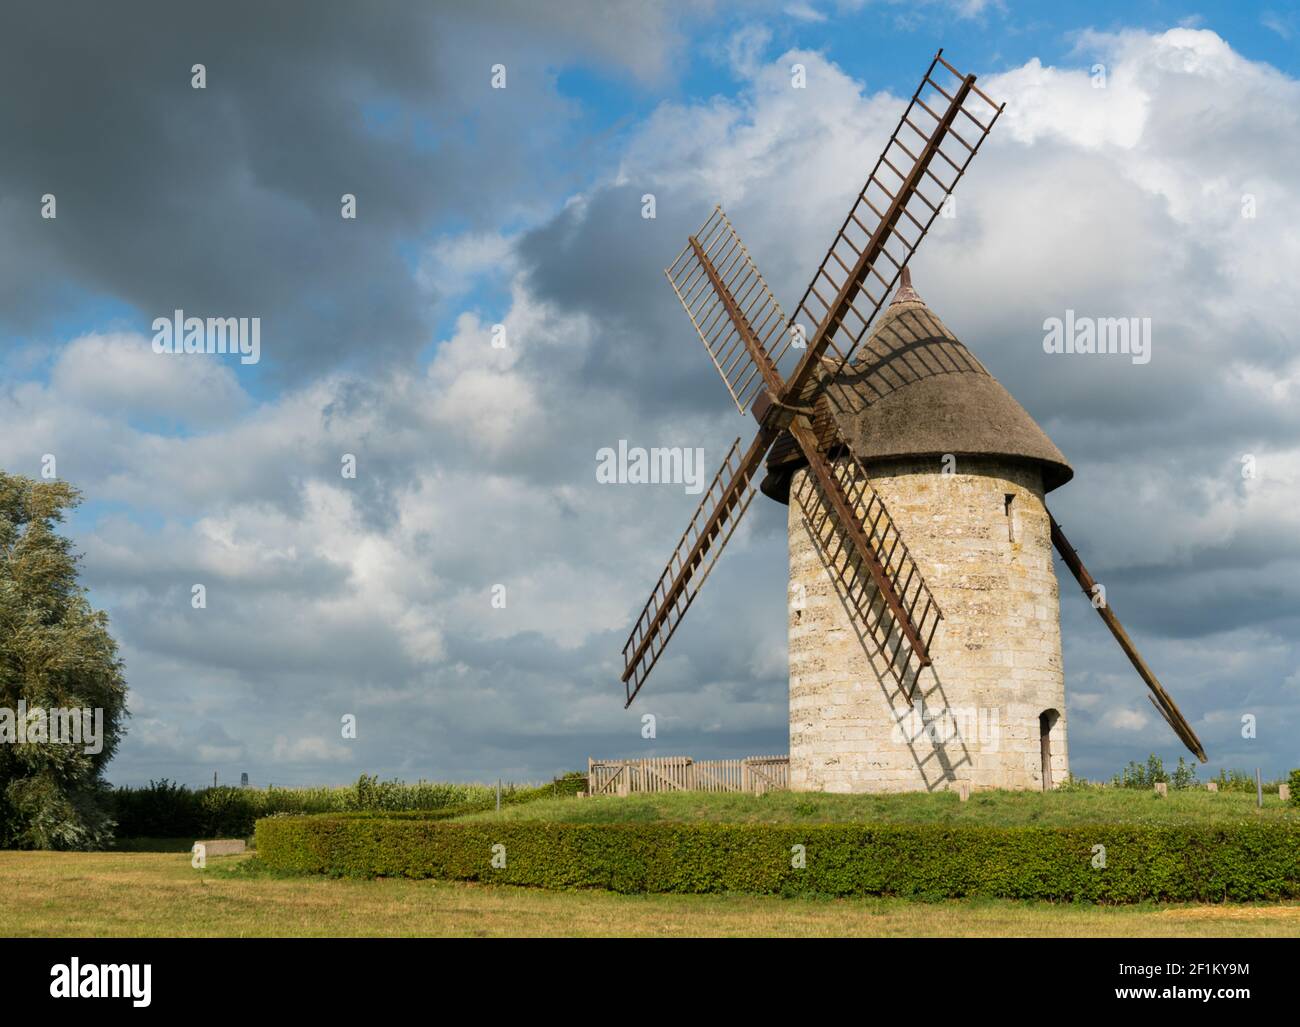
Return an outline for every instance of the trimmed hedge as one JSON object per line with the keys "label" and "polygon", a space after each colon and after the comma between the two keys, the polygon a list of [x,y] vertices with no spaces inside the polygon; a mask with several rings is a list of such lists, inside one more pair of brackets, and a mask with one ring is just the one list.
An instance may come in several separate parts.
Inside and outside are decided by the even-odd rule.
{"label": "trimmed hedge", "polygon": [[[931,900],[972,896],[1121,903],[1149,900],[1215,902],[1300,898],[1300,825],[1285,823],[1171,827],[1132,825],[997,828],[851,824],[577,824],[544,822],[446,823],[412,819],[356,818],[323,815],[271,817],[256,823],[256,847],[261,861],[278,870],[339,876],[435,878],[554,888],[600,888],[619,892],[889,895]],[[490,865],[495,845],[505,845],[506,866],[497,870]],[[795,845],[806,847],[806,867],[791,867]],[[1096,845],[1105,845],[1106,868],[1093,868]]]}

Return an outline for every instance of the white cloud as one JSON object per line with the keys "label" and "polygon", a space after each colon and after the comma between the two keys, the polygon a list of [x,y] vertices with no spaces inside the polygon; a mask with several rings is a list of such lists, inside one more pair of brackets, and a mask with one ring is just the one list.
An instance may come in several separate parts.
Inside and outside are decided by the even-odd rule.
{"label": "white cloud", "polygon": [[773,32],[767,26],[757,23],[752,23],[734,32],[728,41],[726,48],[729,66],[734,73],[743,78],[749,78],[753,76],[762,62],[764,52],[770,44]]}
{"label": "white cloud", "polygon": [[443,301],[455,299],[465,293],[480,279],[507,276],[514,270],[514,253],[511,239],[501,233],[471,232],[458,235],[441,237],[428,247],[422,256],[416,272],[417,283]]}
{"label": "white cloud", "polygon": [[348,749],[340,742],[330,742],[318,737],[305,737],[290,739],[283,735],[277,735],[272,746],[271,755],[272,762],[293,764],[302,763],[321,763],[347,761],[349,757]]}
{"label": "white cloud", "polygon": [[1107,727],[1121,731],[1135,732],[1144,730],[1148,723],[1148,718],[1141,712],[1125,708],[1111,710],[1104,718],[1104,722]]}
{"label": "white cloud", "polygon": [[1296,18],[1294,14],[1283,16],[1272,10],[1261,13],[1260,24],[1285,40],[1290,40],[1296,32]]}
{"label": "white cloud", "polygon": [[215,426],[241,416],[251,404],[228,361],[238,359],[206,354],[155,354],[148,337],[136,334],[91,334],[71,340],[61,351],[51,373],[53,386],[62,396],[85,409],[117,417],[126,412],[135,417],[158,416],[201,428]]}
{"label": "white cloud", "polygon": [[821,23],[827,21],[827,16],[815,8],[812,4],[801,2],[795,2],[787,5],[783,10],[786,15],[798,21]]}

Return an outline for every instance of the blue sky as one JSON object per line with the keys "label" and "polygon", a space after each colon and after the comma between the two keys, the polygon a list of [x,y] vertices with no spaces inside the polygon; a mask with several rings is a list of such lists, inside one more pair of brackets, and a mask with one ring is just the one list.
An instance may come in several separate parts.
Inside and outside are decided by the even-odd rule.
{"label": "blue sky", "polygon": [[[837,4],[787,4],[782,15],[760,20],[770,32],[772,52],[804,48],[825,53],[873,89],[910,90],[915,84],[917,60],[939,46],[951,57],[974,53],[981,55],[980,73],[1008,70],[1035,58],[1054,65],[1086,65],[1094,55],[1079,40],[1084,30],[1107,31],[1129,29],[1160,31],[1177,26],[1210,27],[1250,60],[1264,61],[1293,75],[1297,70],[1300,17],[1294,4],[1103,2],[1080,5],[1049,3],[968,5],[981,10],[967,17],[953,14],[953,5],[858,4],[842,10]],[[648,112],[664,95],[588,67],[563,68],[557,77],[560,93],[578,100],[598,131]],[[734,91],[737,79],[716,55],[733,33],[757,22],[749,13],[720,11],[720,16],[700,26],[687,43],[686,72],[674,83],[678,96],[700,98]]]}
{"label": "blue sky", "polygon": [[[1299,680],[1290,503],[1300,445],[1287,406],[1295,378],[1294,337],[1280,328],[1296,300],[1272,278],[1294,263],[1296,109],[1297,5],[722,3],[701,15],[649,2],[539,17],[524,3],[357,20],[345,4],[303,5],[314,32],[262,25],[244,3],[190,17],[149,2],[118,26],[76,3],[24,14],[0,48],[10,81],[0,120],[8,160],[0,168],[0,468],[33,475],[48,451],[88,499],[70,523],[94,602],[109,612],[126,659],[135,720],[111,775],[124,783],[159,777],[341,782],[364,771],[415,778],[541,778],[595,755],[640,754],[639,721],[621,712],[616,662],[625,630],[693,502],[668,490],[610,497],[590,480],[594,450],[620,438],[705,447],[712,466],[738,431],[658,272],[712,203],[722,199],[788,306],[934,49],[1008,97],[1008,114],[959,197],[974,213],[917,258],[922,294],[1067,451],[1080,475],[1058,499],[1090,564],[1121,584],[1116,605],[1222,765],[1294,766]],[[781,509],[763,501],[676,642],[681,661],[659,668],[660,752],[737,755],[785,748]],[[1068,586],[1061,589],[1073,762],[1091,777],[1177,744],[1144,708],[1139,684]],[[1129,300],[1163,320],[1170,353],[1146,377],[1109,368],[1065,369],[1025,353],[1045,312]],[[145,356],[151,319],[175,309],[261,315],[266,333],[262,363]],[[807,107],[792,114],[778,89],[794,54],[810,65]],[[1115,85],[1100,111],[1079,98],[1092,64],[1106,63]],[[1273,729],[1247,745],[1233,726],[1245,701]],[[1234,212],[1239,194],[1255,191],[1264,210],[1248,238]],[[354,745],[335,739],[337,713],[360,710],[367,728]],[[479,600],[501,580],[520,598],[497,618]],[[1231,480],[1243,452],[1261,453],[1259,485]],[[494,354],[482,346],[493,324],[506,323],[517,345]],[[661,217],[649,226],[632,213],[645,190],[660,196]],[[205,579],[213,599],[204,619],[188,607],[189,587]],[[56,222],[30,216],[45,191],[60,196]],[[359,480],[337,480],[343,452],[359,454]],[[339,194],[359,196],[358,221],[339,221]],[[137,59],[148,48],[179,55],[175,69]],[[507,64],[509,88],[487,89],[487,67]],[[24,108],[20,86],[39,78],[53,84]],[[203,59],[209,88],[192,91],[187,68]],[[60,32],[84,35],[81,65]],[[794,184],[773,170],[797,162]]]}

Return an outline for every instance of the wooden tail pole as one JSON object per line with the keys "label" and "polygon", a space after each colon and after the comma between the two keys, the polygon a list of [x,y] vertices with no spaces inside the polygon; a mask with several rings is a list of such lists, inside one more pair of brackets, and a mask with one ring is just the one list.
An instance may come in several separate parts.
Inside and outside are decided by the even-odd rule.
{"label": "wooden tail pole", "polygon": [[[1153,694],[1155,704],[1183,743],[1204,764],[1208,758],[1199,739],[1172,699],[1143,659],[1107,602],[1095,608],[1134,667]],[[1077,553],[1065,537],[1059,525],[1049,513],[1052,541],[1086,596],[1092,603],[1096,583],[1082,563]]]}

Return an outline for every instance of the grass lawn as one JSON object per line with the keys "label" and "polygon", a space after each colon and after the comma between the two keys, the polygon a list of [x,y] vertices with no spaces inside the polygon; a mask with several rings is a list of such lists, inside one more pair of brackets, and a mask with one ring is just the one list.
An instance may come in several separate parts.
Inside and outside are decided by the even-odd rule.
{"label": "grass lawn", "polygon": [[1254,793],[1231,792],[1212,793],[1201,790],[1171,791],[1166,799],[1144,790],[1107,788],[1047,792],[997,791],[975,793],[963,804],[954,792],[857,795],[776,792],[761,796],[727,793],[674,792],[580,799],[546,799],[461,818],[467,820],[540,820],[584,823],[670,821],[829,823],[833,822],[914,823],[999,826],[1020,825],[1065,826],[1098,823],[1182,824],[1290,819],[1300,821],[1300,808],[1283,802],[1275,795],[1265,795],[1263,809],[1257,808]]}
{"label": "grass lawn", "polygon": [[0,851],[0,936],[25,936],[1002,936],[1229,937],[1300,936],[1300,904],[1100,907],[986,900],[925,904],[893,899],[787,899],[757,896],[630,896],[599,892],[553,892],[505,887],[402,880],[338,880],[270,875],[246,857],[213,858],[204,872],[191,868],[188,854],[148,852],[69,853]]}

